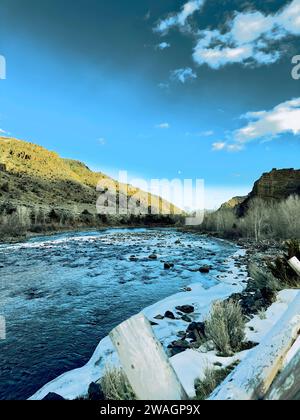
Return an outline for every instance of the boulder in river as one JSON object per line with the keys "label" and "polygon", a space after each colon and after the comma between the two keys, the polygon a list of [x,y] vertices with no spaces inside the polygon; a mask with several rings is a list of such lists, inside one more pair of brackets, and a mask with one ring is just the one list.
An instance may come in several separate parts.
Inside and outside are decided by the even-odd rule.
{"label": "boulder in river", "polygon": [[151,260],[157,260],[157,258],[158,258],[156,254],[151,254],[148,258]]}
{"label": "boulder in river", "polygon": [[164,265],[164,269],[167,270],[174,268],[174,264],[172,263],[165,262]]}
{"label": "boulder in river", "polygon": [[210,267],[208,266],[204,266],[199,268],[200,273],[207,274],[210,272]]}

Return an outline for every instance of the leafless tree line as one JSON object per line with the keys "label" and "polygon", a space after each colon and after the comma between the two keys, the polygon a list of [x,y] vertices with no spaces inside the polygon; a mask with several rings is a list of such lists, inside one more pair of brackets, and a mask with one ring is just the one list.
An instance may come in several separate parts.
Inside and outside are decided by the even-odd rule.
{"label": "leafless tree line", "polygon": [[203,226],[206,231],[219,233],[226,237],[238,237],[253,238],[257,241],[264,239],[275,239],[280,238],[284,239],[295,238],[300,239],[300,196],[292,196],[278,203],[264,200],[259,198],[255,198],[250,202],[249,207],[244,217],[238,217],[233,209],[222,209],[216,212],[206,214],[205,220]]}

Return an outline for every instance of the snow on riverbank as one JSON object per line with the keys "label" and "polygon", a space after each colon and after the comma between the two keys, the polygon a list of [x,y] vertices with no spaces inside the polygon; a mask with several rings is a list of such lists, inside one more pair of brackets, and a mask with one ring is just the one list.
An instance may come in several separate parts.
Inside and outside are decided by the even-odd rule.
{"label": "snow on riverbank", "polygon": [[[232,357],[218,357],[214,351],[203,353],[196,350],[188,350],[183,353],[178,354],[171,359],[172,364],[176,371],[187,393],[191,397],[195,397],[194,383],[197,378],[204,379],[205,372],[206,368],[213,368],[216,363],[221,364],[224,368],[237,361],[242,361],[251,350],[244,351],[236,354]],[[260,316],[256,315],[247,323],[246,330],[246,339],[259,344],[274,326],[281,318],[288,308],[289,304],[294,300],[299,290],[283,290],[278,294],[276,302],[270,306],[264,315],[262,320]],[[285,361],[285,365],[291,359],[293,355],[299,347],[300,343],[298,339],[287,356]]]}
{"label": "snow on riverbank", "polygon": [[[193,305],[195,309],[194,313],[189,315],[193,321],[203,321],[209,312],[212,303],[216,300],[228,298],[231,294],[241,292],[245,287],[247,274],[244,267],[239,267],[234,264],[237,258],[244,255],[244,251],[240,250],[228,260],[229,271],[216,286],[206,289],[201,284],[194,284],[190,286],[191,291],[177,293],[143,310],[148,319],[158,324],[153,327],[156,335],[165,348],[173,341],[178,339],[178,332],[186,330],[188,323],[179,318],[174,320],[166,318],[157,321],[156,315],[163,315],[167,311],[172,311],[176,315],[176,306],[187,305]],[[105,337],[99,344],[95,352],[89,362],[81,368],[65,373],[45,386],[29,399],[36,400],[42,399],[50,392],[54,392],[69,400],[86,395],[90,383],[99,380],[103,374],[106,365],[119,365],[118,357],[109,338]],[[232,357],[226,358],[218,357],[215,351],[205,351],[188,349],[184,352],[172,357],[170,360],[189,397],[195,397],[194,382],[196,378],[203,378],[205,369],[212,366],[216,363],[226,366],[230,365],[237,360],[242,360],[249,351],[242,352]],[[279,293],[277,301],[267,310],[263,320],[256,316],[247,324],[247,339],[259,343],[272,327],[279,319],[295,296],[296,291],[287,290]],[[240,276],[242,271],[244,275]],[[236,279],[239,274],[239,280]]]}

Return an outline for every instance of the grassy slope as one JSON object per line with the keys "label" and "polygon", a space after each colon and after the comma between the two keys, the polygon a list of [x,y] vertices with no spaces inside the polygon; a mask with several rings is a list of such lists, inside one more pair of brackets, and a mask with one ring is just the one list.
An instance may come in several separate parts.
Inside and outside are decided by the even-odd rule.
{"label": "grassy slope", "polygon": [[[96,188],[99,181],[110,190],[114,184],[118,190],[127,191],[130,196],[135,195],[140,200],[142,207],[148,208],[150,195],[129,185],[120,185],[111,178],[102,173],[93,172],[81,162],[62,158],[56,153],[34,144],[11,138],[0,137],[0,162],[6,165],[7,173],[0,172],[0,201],[32,206],[53,206],[59,208],[78,206],[80,212],[84,207],[94,214],[97,197]],[[170,208],[170,204],[160,198],[160,206],[163,212]],[[178,215],[182,211],[171,205],[172,211]]]}

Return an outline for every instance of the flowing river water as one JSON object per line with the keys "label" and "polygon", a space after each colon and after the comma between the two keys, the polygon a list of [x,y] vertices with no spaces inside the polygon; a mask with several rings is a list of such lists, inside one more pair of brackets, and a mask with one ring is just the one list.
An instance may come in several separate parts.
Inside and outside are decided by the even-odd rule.
{"label": "flowing river water", "polygon": [[[26,399],[42,386],[62,373],[81,366],[88,361],[100,340],[108,334],[116,325],[148,306],[178,291],[190,284],[199,282],[206,288],[216,285],[230,268],[225,261],[238,250],[233,244],[223,241],[173,229],[109,229],[104,231],[61,234],[49,237],[39,237],[20,244],[0,244],[0,315],[6,319],[6,339],[0,341],[0,399]],[[202,274],[195,269],[207,264],[211,265],[212,269],[209,274]],[[169,270],[164,269],[164,261],[174,263],[174,268]],[[158,255],[156,260],[148,259],[152,253]]]}

